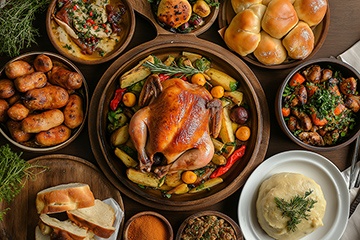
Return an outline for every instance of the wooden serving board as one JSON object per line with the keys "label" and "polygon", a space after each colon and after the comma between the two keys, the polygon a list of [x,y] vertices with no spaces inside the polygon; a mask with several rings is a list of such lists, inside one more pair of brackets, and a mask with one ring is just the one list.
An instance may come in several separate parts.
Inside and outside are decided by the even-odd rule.
{"label": "wooden serving board", "polygon": [[[124,213],[124,207],[120,192],[116,189],[94,165],[89,162],[77,157],[73,156],[56,154],[43,156],[30,160],[29,163],[49,167],[50,170],[37,175],[36,180],[29,180],[24,187],[11,204],[2,203],[0,209],[10,207],[10,210],[6,212],[3,222],[0,222],[0,239],[17,240],[27,239],[31,240],[35,239],[35,228],[39,220],[39,215],[37,214],[35,202],[37,192],[43,189],[56,185],[75,182],[85,183],[89,185],[96,199],[103,200],[109,198],[113,198],[119,205]],[[124,225],[124,221],[122,221],[120,227],[117,239],[121,239],[122,230]]]}

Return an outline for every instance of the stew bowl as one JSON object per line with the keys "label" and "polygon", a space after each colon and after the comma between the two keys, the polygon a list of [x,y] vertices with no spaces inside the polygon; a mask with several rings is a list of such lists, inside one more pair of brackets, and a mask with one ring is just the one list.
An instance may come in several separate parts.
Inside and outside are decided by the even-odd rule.
{"label": "stew bowl", "polygon": [[[337,149],[346,146],[356,139],[360,133],[360,126],[358,123],[359,112],[352,112],[351,115],[343,115],[350,109],[347,102],[351,100],[348,95],[344,94],[340,84],[347,78],[353,77],[355,79],[359,79],[360,77],[359,73],[351,66],[339,60],[327,58],[321,58],[308,61],[294,68],[287,76],[282,84],[279,88],[276,97],[276,105],[275,103],[277,121],[284,132],[290,139],[300,146],[310,150],[319,151],[328,151]],[[307,97],[307,102],[305,106],[310,106],[306,111],[307,115],[302,115],[307,119],[311,119],[312,126],[317,128],[316,133],[311,135],[321,140],[328,141],[328,144],[324,145],[320,144],[312,144],[305,138],[305,134],[301,135],[303,141],[299,139],[303,127],[297,126],[295,130],[290,131],[288,123],[290,118],[293,114],[293,110],[296,109],[290,107],[291,111],[290,115],[285,117],[283,116],[282,109],[286,105],[285,101],[286,97],[283,95],[289,95],[290,98],[296,98],[296,96],[292,97],[291,96],[288,91],[293,91],[297,86],[290,88],[289,83],[294,80],[294,75],[300,73],[317,64],[322,69],[329,69],[334,73],[330,79],[330,80],[315,84],[311,83],[307,80],[299,86],[306,84],[306,96],[309,96],[311,86],[324,86],[315,89],[322,89],[322,92],[316,90],[316,95],[312,95],[312,98],[316,97],[317,103],[313,100],[309,101],[310,97]],[[310,105],[319,106],[318,109],[326,104],[326,96],[333,96],[330,90],[328,92],[329,86],[334,86],[339,89],[336,92],[340,93],[339,103],[332,103],[331,108],[328,113],[324,115],[324,120],[316,123],[321,125],[314,124],[313,111]],[[333,122],[332,118],[339,118],[347,121],[337,123],[339,126],[344,124],[348,130],[346,134],[342,133],[342,129],[334,130],[334,125],[329,124]],[[346,106],[345,108],[341,108],[341,113],[334,114],[339,106],[335,104],[340,104]],[[338,140],[331,143],[327,140],[330,136],[334,136],[330,139],[338,138]],[[298,123],[305,123],[303,120]],[[355,84],[356,92],[358,91]],[[335,81],[337,84],[331,83]],[[316,131],[312,129],[311,131]]]}
{"label": "stew bowl", "polygon": [[[46,28],[49,39],[58,52],[73,61],[83,64],[99,64],[111,60],[123,52],[130,42],[133,36],[135,29],[135,14],[131,4],[126,0],[116,0],[109,4],[102,6],[91,3],[83,3],[89,5],[85,7],[76,3],[69,2],[61,4],[57,0],[53,0],[50,4],[47,12],[46,21]],[[66,19],[70,19],[70,23],[66,23]],[[107,6],[112,6],[113,10],[112,9]],[[69,9],[66,11],[63,9]]]}

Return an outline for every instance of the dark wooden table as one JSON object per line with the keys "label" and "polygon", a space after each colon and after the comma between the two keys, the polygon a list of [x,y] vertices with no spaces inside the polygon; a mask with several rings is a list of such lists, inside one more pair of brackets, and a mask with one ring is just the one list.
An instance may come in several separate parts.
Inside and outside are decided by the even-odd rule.
{"label": "dark wooden table", "polygon": [[[327,37],[322,47],[312,59],[339,55],[350,47],[360,39],[360,15],[358,11],[360,8],[360,1],[356,0],[348,0],[345,2],[337,0],[328,0],[330,8],[330,26]],[[270,141],[267,153],[266,158],[278,153],[289,150],[298,150],[302,148],[295,144],[284,134],[277,123],[274,111],[275,99],[275,95],[279,86],[291,69],[279,70],[273,70],[265,69],[250,65],[251,68],[261,83],[265,92],[270,111],[271,127]],[[147,210],[151,210],[156,211],[166,216],[172,224],[175,234],[182,221],[191,214],[201,210],[186,212],[168,212],[150,208],[135,201],[122,194],[125,207],[125,215],[127,220],[136,213]],[[76,140],[66,147],[54,153],[68,154],[80,157],[89,161],[97,165],[96,160],[91,150],[87,125]],[[138,14],[136,16],[136,30],[132,41],[125,51],[129,50],[134,47],[144,42],[152,40],[156,37],[156,33],[151,24]],[[114,60],[109,62],[94,66],[83,65],[75,63],[80,69],[84,75],[89,86],[90,96],[94,90],[101,76]],[[38,45],[22,50],[21,53],[38,50],[43,51],[57,52],[50,42],[47,36],[45,26],[45,14],[41,14],[37,18],[35,22],[40,31],[41,37],[37,38]],[[212,206],[207,208],[207,210],[216,210],[224,213],[228,215],[238,222],[237,211],[238,200],[242,189],[240,189],[226,199]],[[354,147],[354,143],[349,146],[339,150],[328,152],[318,152],[329,159],[341,170],[349,166],[350,162],[351,153]],[[211,28],[206,32],[198,37],[205,39],[226,47],[224,42],[217,32],[219,23],[215,22]],[[23,158],[28,160],[41,155],[24,151]],[[3,66],[10,58],[6,56],[0,56],[0,66]],[[8,143],[4,137],[0,136],[0,145]],[[14,146],[10,145],[13,150],[18,152],[22,151]]]}

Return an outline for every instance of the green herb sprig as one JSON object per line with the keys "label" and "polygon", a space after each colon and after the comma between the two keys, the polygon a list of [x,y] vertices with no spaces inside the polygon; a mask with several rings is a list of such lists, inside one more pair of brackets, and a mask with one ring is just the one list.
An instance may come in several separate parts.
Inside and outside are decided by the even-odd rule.
{"label": "green herb sprig", "polygon": [[307,197],[314,191],[310,189],[306,192],[305,193],[304,197],[302,197],[298,195],[294,197],[288,202],[281,198],[275,197],[275,201],[277,205],[280,209],[282,213],[283,216],[287,216],[291,219],[287,222],[287,227],[288,231],[295,231],[297,227],[297,223],[298,225],[303,219],[307,220],[308,215],[309,217],[308,211],[309,213],[314,206],[314,204],[318,201],[316,201],[312,199],[307,199]]}
{"label": "green herb sprig", "polygon": [[186,66],[186,65],[182,67],[183,66],[168,66],[163,63],[159,61],[155,61],[154,63],[147,61],[144,64],[143,62],[143,66],[148,67],[151,71],[153,73],[160,73],[167,74],[171,76],[175,75],[176,74],[181,74],[186,77],[193,75],[197,73],[202,73],[204,72],[200,70],[192,67]]}
{"label": "green herb sprig", "polygon": [[24,1],[14,0],[4,0],[0,5],[0,55],[5,54],[11,57],[14,57],[20,54],[20,50],[25,47],[30,47],[32,43],[36,43],[35,37],[39,36],[39,32],[33,25],[33,20],[35,20],[35,14],[45,10],[51,0],[28,0]]}
{"label": "green herb sprig", "polygon": [[[32,165],[27,162],[21,158],[22,153],[18,154],[13,152],[8,145],[4,145],[0,147],[0,202],[7,201],[5,202],[10,203],[25,185],[28,179],[35,179],[36,175],[48,169],[49,168],[37,165]],[[0,211],[0,221],[2,221],[4,216],[9,209],[9,207]],[[36,168],[42,168],[43,170],[37,173],[33,171]]]}

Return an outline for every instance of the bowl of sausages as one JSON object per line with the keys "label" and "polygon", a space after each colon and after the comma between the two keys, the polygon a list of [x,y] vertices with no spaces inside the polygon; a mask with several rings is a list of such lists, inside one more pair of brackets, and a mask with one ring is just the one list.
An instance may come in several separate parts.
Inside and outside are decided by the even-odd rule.
{"label": "bowl of sausages", "polygon": [[77,137],[83,129],[88,110],[88,87],[84,77],[78,68],[68,60],[60,55],[49,52],[31,52],[19,56],[11,60],[0,69],[0,132],[6,139],[16,146],[26,151],[41,152],[51,152],[65,147]]}

